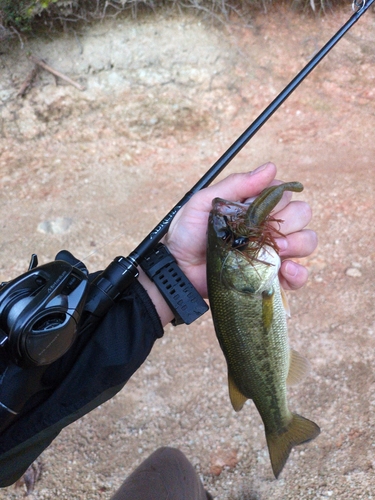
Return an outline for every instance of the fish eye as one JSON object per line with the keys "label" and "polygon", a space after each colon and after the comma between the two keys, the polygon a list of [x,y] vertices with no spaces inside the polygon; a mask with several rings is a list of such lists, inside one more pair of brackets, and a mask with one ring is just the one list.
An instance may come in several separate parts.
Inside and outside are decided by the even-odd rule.
{"label": "fish eye", "polygon": [[239,236],[233,239],[232,247],[240,250],[243,249],[248,246],[249,239],[243,236]]}

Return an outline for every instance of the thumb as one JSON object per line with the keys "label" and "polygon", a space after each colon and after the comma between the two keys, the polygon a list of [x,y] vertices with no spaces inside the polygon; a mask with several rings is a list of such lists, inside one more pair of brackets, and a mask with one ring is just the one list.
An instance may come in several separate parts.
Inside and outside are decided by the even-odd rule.
{"label": "thumb", "polygon": [[243,201],[246,199],[257,195],[272,182],[276,175],[276,166],[269,162],[259,167],[252,172],[231,174],[221,181],[198,192],[195,196],[195,204],[199,204],[201,209],[205,211],[210,211],[213,198],[218,197],[232,201]]}

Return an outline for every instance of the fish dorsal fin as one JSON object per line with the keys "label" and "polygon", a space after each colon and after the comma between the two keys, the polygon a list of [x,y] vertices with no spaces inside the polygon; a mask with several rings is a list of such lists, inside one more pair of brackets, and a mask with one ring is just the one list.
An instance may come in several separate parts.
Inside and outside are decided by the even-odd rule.
{"label": "fish dorsal fin", "polygon": [[310,362],[296,351],[294,349],[290,349],[290,357],[289,370],[286,383],[290,386],[296,385],[300,382],[307,376],[311,369]]}
{"label": "fish dorsal fin", "polygon": [[239,390],[233,380],[232,376],[228,373],[228,385],[230,400],[233,407],[236,412],[240,411],[248,398],[243,395]]}
{"label": "fish dorsal fin", "polygon": [[291,315],[289,303],[286,292],[285,291],[282,287],[280,287],[282,300],[283,305],[287,316],[290,317],[291,317]]}

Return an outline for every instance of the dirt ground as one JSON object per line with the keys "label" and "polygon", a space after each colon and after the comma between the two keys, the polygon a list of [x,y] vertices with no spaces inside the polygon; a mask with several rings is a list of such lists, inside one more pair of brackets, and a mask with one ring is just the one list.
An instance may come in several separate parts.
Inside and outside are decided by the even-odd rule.
{"label": "dirt ground", "polygon": [[[356,25],[226,169],[225,174],[252,169],[270,159],[278,165],[280,179],[301,181],[306,189],[299,197],[310,202],[315,215],[310,227],[318,232],[320,244],[316,253],[304,261],[311,274],[305,289],[289,295],[292,313],[289,325],[291,345],[310,359],[313,369],[309,378],[290,392],[290,408],[320,424],[323,433],[314,441],[294,450],[279,480],[273,479],[260,417],[250,401],[238,415],[231,408],[227,394],[225,362],[217,343],[209,313],[191,326],[168,327],[148,359],[119,395],[66,429],[42,455],[43,472],[29,499],[109,499],[124,479],[141,461],[162,444],[181,448],[195,466],[209,491],[219,500],[370,499],[375,497],[375,364],[374,201],[375,57],[374,40],[375,16],[371,10]],[[0,64],[1,127],[0,132],[1,203],[0,281],[9,279],[26,270],[31,252],[37,253],[41,263],[51,260],[61,248],[68,248],[92,270],[103,268],[117,255],[127,255],[350,16],[349,7],[317,18],[277,8],[246,23],[237,19],[225,26],[187,15],[133,19],[117,18],[56,36],[12,42],[1,47]],[[45,72],[40,72],[24,99],[16,95],[33,66],[28,58],[29,52],[87,87],[82,92]],[[23,499],[25,486],[0,490],[0,499]]]}

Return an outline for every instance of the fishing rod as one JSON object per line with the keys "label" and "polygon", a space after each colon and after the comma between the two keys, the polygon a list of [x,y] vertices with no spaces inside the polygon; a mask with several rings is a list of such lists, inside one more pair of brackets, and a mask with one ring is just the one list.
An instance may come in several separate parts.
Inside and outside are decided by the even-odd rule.
{"label": "fishing rod", "polygon": [[125,289],[128,285],[127,275],[130,283],[137,272],[137,265],[140,264],[145,255],[159,242],[168,231],[170,225],[174,217],[181,208],[186,204],[195,193],[208,186],[224,169],[283,103],[339,41],[371,6],[375,0],[354,0],[352,6],[354,12],[350,18],[324,46],[319,51],[267,107],[256,119],[225,152],[159,223],[130,254],[126,259],[122,257],[120,261],[123,273],[122,278]]}
{"label": "fishing rod", "polygon": [[267,107],[243,133],[184,196],[149,234],[136,248],[128,257],[130,261],[137,263],[151,247],[165,235],[173,218],[183,205],[196,193],[200,190],[210,185],[211,183],[235,157],[248,142],[309,74],[338,42],[369,8],[375,0],[364,0],[359,4],[354,0],[352,6],[355,11],[351,17],[311,60],[307,64]]}

